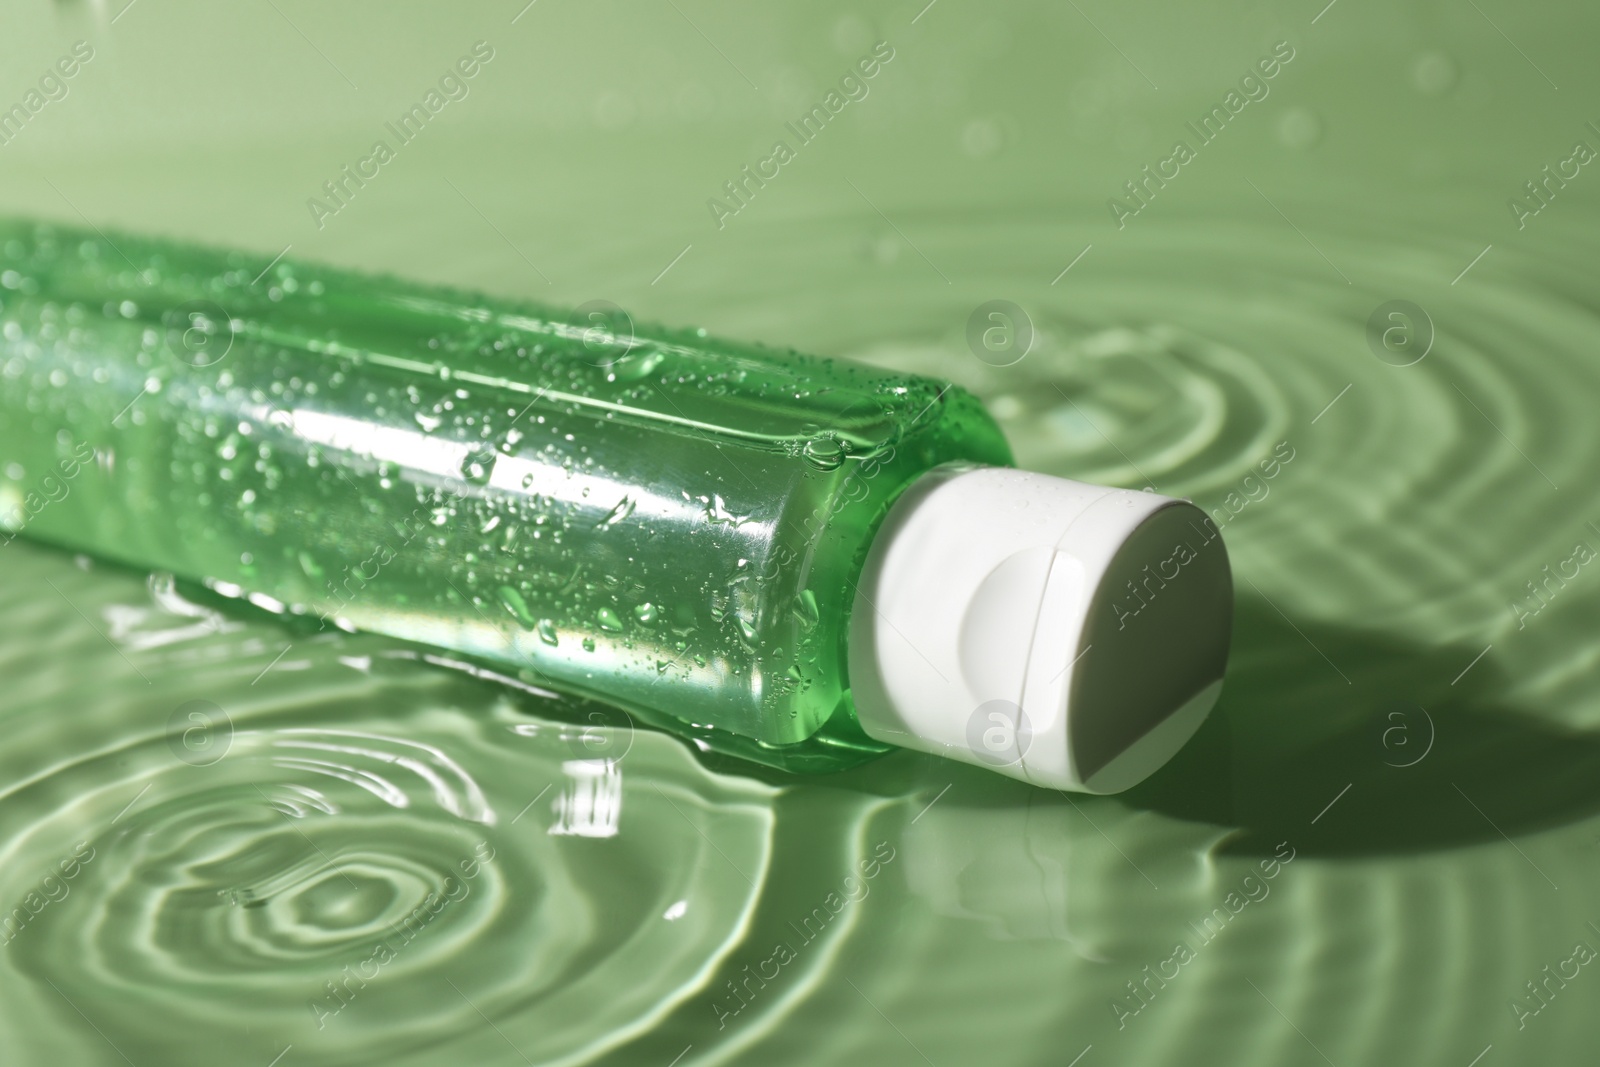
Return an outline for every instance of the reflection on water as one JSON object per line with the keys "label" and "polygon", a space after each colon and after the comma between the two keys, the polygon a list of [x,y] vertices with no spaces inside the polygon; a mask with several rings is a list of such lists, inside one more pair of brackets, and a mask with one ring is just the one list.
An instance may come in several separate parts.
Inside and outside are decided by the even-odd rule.
{"label": "reflection on water", "polygon": [[[3,550],[5,751],[0,751],[0,893],[6,904],[0,1007],[10,1048],[25,1057],[209,1063],[219,1042],[241,1040],[263,1064],[291,1045],[295,1063],[684,1062],[1065,1062],[1086,1048],[1130,1062],[1466,1061],[1491,1042],[1555,1048],[1582,1032],[1583,1012],[1558,1001],[1506,1008],[1586,930],[1600,754],[1587,643],[1595,602],[1561,566],[1592,536],[1582,486],[1598,386],[1582,340],[1597,333],[1580,277],[1508,255],[1469,292],[1452,288],[1446,258],[1401,253],[1374,235],[1320,227],[1316,241],[1361,283],[1348,285],[1249,222],[1195,223],[1105,251],[1065,289],[1041,285],[1069,234],[950,221],[919,230],[928,253],[950,263],[981,243],[1006,240],[1015,254],[988,284],[1017,294],[1037,333],[1026,359],[995,368],[965,351],[963,310],[925,287],[881,280],[869,315],[842,289],[833,350],[963,380],[992,402],[1027,466],[1194,497],[1224,528],[1240,579],[1234,662],[1217,712],[1171,767],[1122,798],[1068,797],[908,753],[835,777],[805,781],[697,762],[687,745],[524,684],[367,636],[285,633],[269,620],[220,613],[159,577],[148,582],[17,542]],[[1396,292],[1427,306],[1439,332],[1426,358],[1408,367],[1372,357],[1364,332],[1370,312]],[[869,223],[857,218],[787,236],[796,255],[816,259]],[[787,311],[728,280],[755,333],[782,337]]]}

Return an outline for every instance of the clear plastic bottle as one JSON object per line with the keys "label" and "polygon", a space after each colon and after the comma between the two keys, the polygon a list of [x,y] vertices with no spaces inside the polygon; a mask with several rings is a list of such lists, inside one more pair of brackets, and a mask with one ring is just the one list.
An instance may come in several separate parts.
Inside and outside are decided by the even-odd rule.
{"label": "clear plastic bottle", "polygon": [[876,532],[906,489],[929,473],[1011,464],[1001,431],[970,393],[939,381],[708,339],[702,331],[639,331],[612,306],[569,312],[280,261],[53,226],[17,222],[0,228],[0,522],[6,530],[144,568],[166,570],[276,611],[413,640],[514,666],[547,685],[602,700],[719,750],[797,771],[845,767],[886,750],[893,729],[863,732],[849,688],[850,623]]}

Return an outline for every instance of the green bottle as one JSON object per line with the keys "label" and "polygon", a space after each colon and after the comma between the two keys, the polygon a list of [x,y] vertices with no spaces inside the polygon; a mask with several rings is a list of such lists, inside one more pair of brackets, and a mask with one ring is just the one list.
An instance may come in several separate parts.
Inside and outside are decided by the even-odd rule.
{"label": "green bottle", "polygon": [[706,338],[704,331],[639,330],[610,304],[566,312],[295,263],[42,224],[0,224],[0,530],[179,576],[313,625],[377,631],[517,668],[527,680],[604,702],[710,749],[797,771],[845,768],[900,745],[953,756],[1044,785],[1105,792],[1141,778],[1180,746],[1214,703],[1225,663],[1232,593],[1226,555],[1206,515],[1185,502],[1014,471],[1004,435],[973,395],[943,382]]}

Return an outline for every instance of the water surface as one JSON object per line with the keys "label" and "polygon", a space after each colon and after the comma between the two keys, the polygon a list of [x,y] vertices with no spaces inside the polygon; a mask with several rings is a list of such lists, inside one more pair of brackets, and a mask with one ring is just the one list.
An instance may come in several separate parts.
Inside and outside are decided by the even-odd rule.
{"label": "water surface", "polygon": [[[299,76],[226,70],[241,55],[203,50],[200,14],[141,5],[117,20],[69,9],[34,19],[24,72],[89,33],[101,54],[8,152],[40,178],[4,178],[13,209],[95,221],[300,255],[575,304],[603,296],[646,316],[957,379],[993,405],[1026,467],[1193,498],[1221,523],[1239,581],[1234,661],[1214,718],[1169,769],[1125,797],[1067,797],[907,753],[841,776],[803,780],[702,761],[672,737],[586,725],[586,708],[412,647],[368,636],[312,636],[217,607],[189,589],[18,541],[1,549],[0,902],[25,914],[0,954],[0,1048],[7,1063],[155,1064],[886,1063],[1574,1063],[1600,1036],[1585,1002],[1595,978],[1600,694],[1593,665],[1600,513],[1591,493],[1599,387],[1595,202],[1584,170],[1520,229],[1506,202],[1586,133],[1586,19],[1520,21],[1511,10],[1220,7],[1206,13],[1105,9],[971,11],[943,3],[866,18],[820,4],[759,24],[687,9],[716,47],[671,13],[512,11],[472,26],[402,25],[379,56],[359,18],[299,26],[363,89],[350,91],[292,28],[262,22],[266,52]],[[305,218],[304,199],[479,35],[500,49],[475,92],[322,231]],[[703,203],[881,34],[899,50],[866,98],[720,231]],[[1284,36],[1299,49],[1271,90],[1120,230],[1105,203]],[[967,317],[994,298],[1022,307],[1035,333],[1026,356],[997,368],[967,348]],[[187,93],[169,68],[181,58],[217,88],[187,119],[154,106]],[[147,108],[130,137],[119,123],[118,91]],[[1391,301],[1421,308],[1384,347]],[[632,64],[597,65],[594,40]]]}

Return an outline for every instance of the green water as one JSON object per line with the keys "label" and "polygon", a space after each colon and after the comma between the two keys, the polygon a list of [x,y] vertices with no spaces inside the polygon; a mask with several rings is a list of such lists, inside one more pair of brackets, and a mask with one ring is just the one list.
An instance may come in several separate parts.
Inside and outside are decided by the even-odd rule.
{"label": "green water", "polygon": [[[220,614],[162,581],[17,542],[4,547],[0,890],[13,905],[45,901],[0,958],[0,1043],[6,1063],[641,1063],[1156,1064],[1583,1063],[1599,1036],[1581,943],[1597,950],[1597,729],[1594,464],[1599,220],[1587,164],[1520,227],[1508,201],[1595,136],[1594,16],[1489,4],[1002,5],[914,4],[869,15],[816,3],[767,14],[544,4],[453,16],[421,9],[238,12],[143,0],[121,15],[89,4],[27,7],[1,45],[9,102],[83,37],[96,55],[0,154],[5,211],[193,239],[375,269],[571,306],[608,298],[639,316],[955,379],[990,403],[1024,467],[1191,496],[1222,522],[1240,592],[1232,669],[1212,721],[1170,768],[1128,796],[1071,799],[907,753],[835,777],[799,779],[706,765],[684,743],[641,728],[613,767],[573,758],[583,714],[371,636],[302,637],[256,615]],[[882,39],[896,48],[869,88],[719,230],[705,204]],[[481,38],[496,58],[319,231],[305,204]],[[1284,39],[1296,56],[1120,230],[1107,206]],[[972,310],[998,298],[1023,306],[1037,334],[1027,356],[1002,368],[975,358],[965,340]],[[1397,299],[1425,309],[1435,333],[1426,355],[1369,344],[1368,319]]]}

